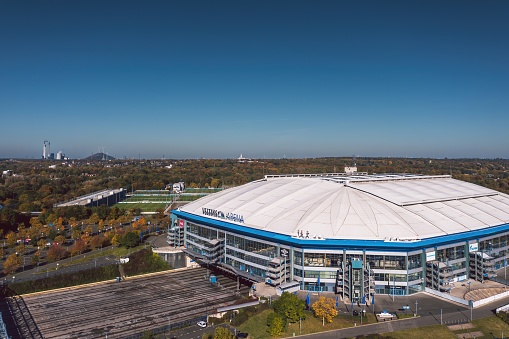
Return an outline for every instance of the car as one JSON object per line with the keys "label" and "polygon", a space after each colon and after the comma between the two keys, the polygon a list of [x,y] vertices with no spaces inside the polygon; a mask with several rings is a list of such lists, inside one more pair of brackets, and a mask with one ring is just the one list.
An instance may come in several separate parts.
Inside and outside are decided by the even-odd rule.
{"label": "car", "polygon": [[243,332],[239,332],[238,334],[237,332],[236,338],[246,338],[248,337],[248,333]]}
{"label": "car", "polygon": [[358,316],[359,314],[360,313],[356,310],[353,311],[353,316]]}
{"label": "car", "polygon": [[391,313],[390,314],[387,310],[383,310],[381,313],[377,314],[378,317],[385,318],[391,318],[395,317],[395,315]]}
{"label": "car", "polygon": [[207,327],[207,323],[203,321],[199,321],[197,324],[198,326],[203,328]]}

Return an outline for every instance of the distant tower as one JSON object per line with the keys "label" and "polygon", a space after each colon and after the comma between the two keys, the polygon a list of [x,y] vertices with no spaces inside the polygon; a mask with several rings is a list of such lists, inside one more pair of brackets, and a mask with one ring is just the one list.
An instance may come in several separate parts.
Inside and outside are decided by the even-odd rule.
{"label": "distant tower", "polygon": [[46,140],[44,140],[43,148],[43,152],[42,159],[48,159],[48,158],[50,154],[50,142]]}

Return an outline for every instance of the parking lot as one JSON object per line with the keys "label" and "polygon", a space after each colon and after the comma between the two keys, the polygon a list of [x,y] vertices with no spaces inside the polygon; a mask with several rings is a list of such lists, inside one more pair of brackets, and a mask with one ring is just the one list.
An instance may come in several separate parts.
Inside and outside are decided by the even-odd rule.
{"label": "parking lot", "polygon": [[[21,297],[43,338],[105,338],[123,338],[143,332],[143,331],[179,323],[202,316],[205,317],[219,307],[228,305],[241,297],[235,293],[236,282],[220,276],[218,278],[220,286],[211,284],[206,278],[206,269],[194,268],[149,275],[118,282],[99,283],[84,287],[69,288],[51,292],[26,295]],[[241,292],[247,292],[248,288],[243,286]]]}

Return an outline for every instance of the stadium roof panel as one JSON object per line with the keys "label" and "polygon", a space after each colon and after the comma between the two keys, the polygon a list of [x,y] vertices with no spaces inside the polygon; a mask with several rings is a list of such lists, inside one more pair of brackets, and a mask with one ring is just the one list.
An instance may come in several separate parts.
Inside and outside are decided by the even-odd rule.
{"label": "stadium roof panel", "polygon": [[[182,211],[199,216],[222,220],[260,230],[294,236],[309,236],[316,239],[323,239],[408,240],[416,240],[471,231],[509,223],[509,196],[477,185],[453,179],[449,176],[426,176],[410,174],[354,175],[312,175],[268,176],[264,179],[213,194],[181,207]],[[242,218],[228,219],[231,214]]]}

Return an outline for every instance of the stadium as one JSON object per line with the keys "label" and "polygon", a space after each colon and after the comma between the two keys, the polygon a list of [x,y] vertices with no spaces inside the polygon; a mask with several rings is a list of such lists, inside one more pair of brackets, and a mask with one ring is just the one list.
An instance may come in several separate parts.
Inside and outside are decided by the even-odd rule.
{"label": "stadium", "polygon": [[509,196],[487,188],[455,179],[448,175],[433,176],[409,174],[393,174],[371,175],[364,173],[330,173],[326,174],[274,175],[204,197],[172,211],[173,227],[169,230],[168,241],[174,245],[184,245],[187,255],[202,264],[229,272],[250,282],[265,282],[274,286],[285,286],[297,284],[301,290],[333,292],[357,302],[376,294],[407,295],[430,289],[445,293],[450,292],[455,283],[468,279],[482,281],[495,278],[495,270],[505,265],[509,247]]}

